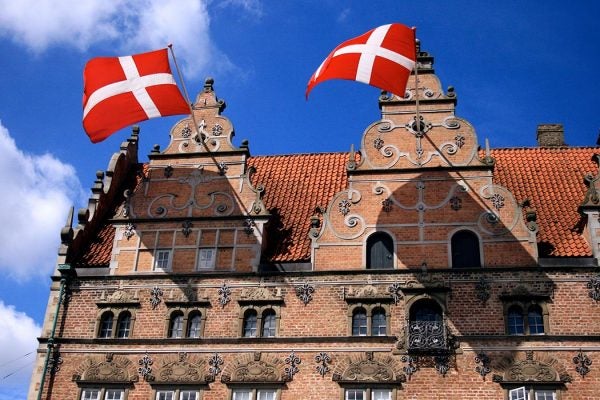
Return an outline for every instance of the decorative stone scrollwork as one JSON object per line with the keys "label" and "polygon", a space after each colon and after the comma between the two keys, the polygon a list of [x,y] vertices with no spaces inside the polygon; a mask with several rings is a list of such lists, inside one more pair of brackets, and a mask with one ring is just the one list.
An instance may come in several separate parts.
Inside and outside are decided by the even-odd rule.
{"label": "decorative stone scrollwork", "polygon": [[152,309],[156,309],[158,306],[162,301],[163,291],[157,286],[156,286],[151,290],[150,297],[150,301],[152,308]]}
{"label": "decorative stone scrollwork", "polygon": [[301,364],[301,359],[295,354],[293,350],[292,351],[288,357],[286,357],[284,361],[289,367],[286,367],[284,371],[286,376],[287,376],[288,380],[292,380],[296,373],[300,372],[299,371],[298,365]]}
{"label": "decorative stone scrollwork", "polygon": [[100,382],[123,383],[129,383],[138,381],[138,374],[132,361],[122,356],[115,356],[111,353],[107,353],[104,357],[87,357],[84,361],[77,369],[72,379],[76,382],[91,382],[96,383]]}
{"label": "decorative stone scrollwork", "polygon": [[335,381],[345,383],[401,383],[406,381],[406,377],[402,372],[400,365],[390,356],[375,357],[371,351],[365,354],[344,360],[337,366],[332,378]]}
{"label": "decorative stone scrollwork", "polygon": [[147,352],[142,358],[138,360],[138,365],[141,365],[138,369],[138,374],[144,378],[147,382],[153,381],[154,380],[154,376],[152,374],[152,369],[153,361],[151,357],[150,357]]}
{"label": "decorative stone scrollwork", "polygon": [[221,374],[221,381],[225,383],[251,383],[255,382],[268,383],[279,383],[288,381],[288,377],[283,370],[283,362],[273,357],[263,357],[261,353],[256,353],[252,354],[245,354],[240,356],[226,367]]}
{"label": "decorative stone scrollwork", "polygon": [[315,356],[315,362],[317,363],[316,370],[319,374],[323,377],[330,371],[329,364],[331,360],[330,356],[325,352],[320,352],[319,354]]}
{"label": "decorative stone scrollwork", "polygon": [[573,362],[575,365],[575,371],[583,378],[590,372],[590,368],[589,368],[592,364],[592,360],[585,354],[580,350],[578,354],[573,358]]}
{"label": "decorative stone scrollwork", "polygon": [[491,372],[490,362],[490,358],[485,353],[481,352],[475,356],[475,362],[477,365],[474,370],[478,373],[485,379],[485,376]]}
{"label": "decorative stone scrollwork", "polygon": [[571,382],[572,378],[567,372],[565,367],[557,360],[545,354],[540,357],[536,357],[533,351],[527,351],[524,361],[506,357],[494,364],[494,369],[503,373],[494,375],[492,379],[496,382],[557,382]]}
{"label": "decorative stone scrollwork", "polygon": [[296,294],[299,299],[303,302],[305,306],[310,302],[313,298],[312,294],[315,292],[315,287],[312,285],[308,283],[304,283],[304,284],[295,287]]}
{"label": "decorative stone scrollwork", "polygon": [[224,281],[222,285],[218,290],[219,299],[218,300],[222,307],[223,307],[231,301],[231,291],[230,289]]}
{"label": "decorative stone scrollwork", "polygon": [[589,280],[586,285],[589,290],[588,295],[589,293],[589,297],[596,301],[600,301],[600,275],[597,276],[593,277],[592,276]]}
{"label": "decorative stone scrollwork", "polygon": [[161,360],[160,365],[156,370],[156,375],[153,380],[155,383],[170,384],[182,384],[204,382],[212,381],[212,375],[204,376],[203,371],[205,367],[206,361],[201,359],[190,357],[184,351],[175,356],[171,356]]}

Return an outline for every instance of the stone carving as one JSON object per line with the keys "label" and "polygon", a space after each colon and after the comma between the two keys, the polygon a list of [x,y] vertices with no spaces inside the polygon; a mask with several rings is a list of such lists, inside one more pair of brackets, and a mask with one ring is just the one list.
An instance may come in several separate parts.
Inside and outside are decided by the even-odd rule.
{"label": "stone carving", "polygon": [[340,382],[362,382],[389,383],[395,383],[407,381],[405,375],[398,371],[401,371],[394,359],[388,356],[376,358],[372,352],[367,353],[353,359],[348,359],[341,363],[334,374],[332,380]]}
{"label": "stone carving", "polygon": [[239,301],[244,302],[244,301],[251,302],[279,302],[283,301],[283,297],[281,294],[281,289],[277,287],[276,293],[273,295],[272,291],[264,287],[257,287],[255,288],[246,288],[242,290]]}
{"label": "stone carving", "polygon": [[524,361],[506,357],[501,359],[493,366],[494,370],[502,372],[502,374],[495,374],[493,378],[496,382],[508,381],[511,382],[569,382],[573,379],[567,372],[565,367],[555,359],[547,355],[542,355],[541,358],[535,357],[534,351],[527,351]]}
{"label": "stone carving", "polygon": [[73,381],[78,382],[98,382],[129,383],[138,381],[138,374],[132,361],[122,356],[115,356],[111,353],[107,353],[104,357],[87,357],[82,364],[77,368],[76,372],[73,376]]}
{"label": "stone carving", "polygon": [[281,360],[269,357],[263,360],[260,353],[254,354],[244,354],[227,366],[222,373],[220,381],[228,383],[269,382],[275,383],[288,381],[287,376],[283,373]]}
{"label": "stone carving", "polygon": [[203,371],[205,368],[206,361],[197,358],[189,357],[187,353],[183,352],[175,356],[167,357],[161,361],[156,371],[154,382],[159,383],[175,384],[178,383],[190,383],[210,381],[209,377],[203,376]]}

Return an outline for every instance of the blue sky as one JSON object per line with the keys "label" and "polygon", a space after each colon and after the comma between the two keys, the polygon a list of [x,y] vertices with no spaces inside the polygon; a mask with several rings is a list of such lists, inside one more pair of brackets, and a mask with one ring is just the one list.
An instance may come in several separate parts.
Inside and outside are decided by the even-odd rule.
{"label": "blue sky", "polygon": [[[25,398],[34,355],[25,355],[34,349],[44,313],[62,225],[69,207],[84,207],[97,170],[105,170],[109,159],[130,132],[126,128],[100,144],[92,144],[81,128],[82,69],[87,59],[102,55],[124,55],[156,49],[173,42],[191,97],[195,97],[207,75],[214,77],[217,95],[228,103],[225,112],[236,128],[236,144],[248,138],[252,155],[349,150],[351,144],[358,145],[363,130],[380,116],[377,105],[378,89],[346,81],[330,81],[315,87],[308,102],[304,99],[305,84],[325,56],[341,42],[392,21],[416,27],[422,48],[435,56],[435,69],[444,87],[454,86],[458,96],[458,115],[473,123],[481,143],[487,137],[493,147],[524,147],[535,146],[535,130],[538,123],[564,123],[567,144],[578,146],[594,146],[600,129],[600,77],[600,32],[597,28],[599,2],[531,1],[375,1],[173,0],[60,0],[0,0],[0,181],[3,187],[0,205],[0,350],[0,400]],[[141,122],[140,152],[143,160],[155,143],[166,147],[169,129],[179,117]]]}

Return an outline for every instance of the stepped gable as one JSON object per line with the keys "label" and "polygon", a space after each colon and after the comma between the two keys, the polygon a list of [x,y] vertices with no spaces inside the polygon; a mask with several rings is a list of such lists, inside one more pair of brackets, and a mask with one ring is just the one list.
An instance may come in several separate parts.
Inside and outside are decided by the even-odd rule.
{"label": "stepped gable", "polygon": [[310,257],[310,241],[309,237],[310,223],[310,217],[315,214],[316,206],[325,207],[329,202],[335,193],[346,187],[348,182],[345,167],[348,157],[348,153],[320,153],[318,154],[301,154],[251,157],[248,161],[249,166],[255,167],[256,171],[252,181],[263,183],[265,187],[264,201],[267,208],[273,216],[269,229],[270,236],[277,235],[268,239],[266,258],[272,262],[289,262],[308,261]]}
{"label": "stepped gable", "polygon": [[585,176],[597,170],[597,166],[592,160],[593,155],[598,152],[598,148],[586,148],[563,147],[559,148],[517,148],[491,149],[491,155],[496,161],[494,173],[494,181],[508,188],[519,202],[529,198],[531,206],[537,212],[538,234],[538,247],[540,257],[587,257],[592,255],[591,248],[582,234],[585,222],[578,210],[579,204],[583,201],[587,189],[584,180]]}

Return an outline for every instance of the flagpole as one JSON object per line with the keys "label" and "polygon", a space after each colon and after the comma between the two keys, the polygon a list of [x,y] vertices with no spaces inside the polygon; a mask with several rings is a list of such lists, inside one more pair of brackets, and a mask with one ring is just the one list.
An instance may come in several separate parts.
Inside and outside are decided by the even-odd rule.
{"label": "flagpole", "polygon": [[198,139],[203,145],[206,151],[210,153],[210,150],[207,145],[202,138],[195,115],[194,114],[192,106],[183,77],[182,73],[178,65],[174,52],[172,43],[167,45],[171,53],[175,67],[177,71],[183,90],[186,102],[187,102],[190,113],[191,118],[195,128]]}
{"label": "flagpole", "polygon": [[419,46],[417,45],[416,32],[416,27],[412,27],[415,34],[415,39],[414,43],[415,47],[415,85],[415,90],[416,112],[416,125],[417,133],[421,135],[421,126],[420,121],[419,104],[418,81],[418,66]]}

